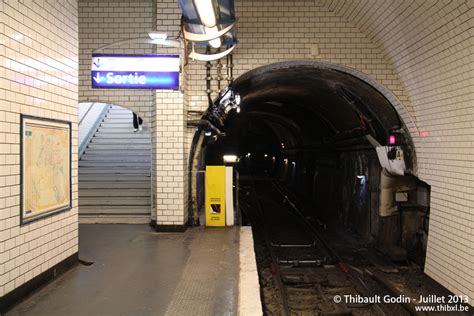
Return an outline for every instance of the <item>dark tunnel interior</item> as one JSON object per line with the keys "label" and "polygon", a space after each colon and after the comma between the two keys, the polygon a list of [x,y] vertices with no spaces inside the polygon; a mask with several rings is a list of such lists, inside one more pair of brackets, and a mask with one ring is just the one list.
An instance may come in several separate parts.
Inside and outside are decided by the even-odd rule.
{"label": "dark tunnel interior", "polygon": [[[401,135],[400,144],[403,150],[408,175],[416,166],[412,141],[398,114],[390,102],[376,89],[362,80],[342,71],[302,64],[281,63],[272,67],[258,68],[243,75],[234,82],[233,88],[241,97],[240,107],[229,112],[222,129],[226,137],[205,137],[203,145],[203,165],[221,165],[223,155],[236,155],[239,160],[235,167],[243,180],[247,176],[270,177],[279,181],[306,203],[311,205],[305,212],[336,230],[349,230],[365,241],[377,243],[380,248],[402,247],[419,260],[424,261],[427,233],[427,214],[429,206],[421,206],[412,195],[418,195],[416,188],[410,195],[410,203],[406,203],[402,225],[398,215],[383,217],[379,215],[382,170],[373,142],[369,141],[370,137],[382,146],[389,146],[389,136],[394,133]],[[416,187],[426,189],[427,185],[410,175],[402,177],[414,182]]]}

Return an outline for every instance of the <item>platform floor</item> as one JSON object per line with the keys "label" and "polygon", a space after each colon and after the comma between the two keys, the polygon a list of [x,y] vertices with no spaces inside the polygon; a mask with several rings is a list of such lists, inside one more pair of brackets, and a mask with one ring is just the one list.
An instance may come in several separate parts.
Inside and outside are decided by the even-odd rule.
{"label": "platform floor", "polygon": [[184,233],[157,233],[145,225],[97,225],[80,225],[80,259],[94,262],[91,266],[78,265],[35,293],[5,315],[11,316],[16,315],[62,315],[194,315],[237,315],[239,271],[239,228],[197,228],[189,229]]}

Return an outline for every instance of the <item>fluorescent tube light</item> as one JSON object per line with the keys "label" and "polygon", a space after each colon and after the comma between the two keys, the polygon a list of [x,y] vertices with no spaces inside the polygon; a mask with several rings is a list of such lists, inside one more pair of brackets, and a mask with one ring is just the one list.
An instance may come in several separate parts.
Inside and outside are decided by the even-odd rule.
{"label": "fluorescent tube light", "polygon": [[210,28],[216,26],[216,19],[213,7],[213,3],[212,0],[195,0],[194,3],[198,14],[203,25]]}

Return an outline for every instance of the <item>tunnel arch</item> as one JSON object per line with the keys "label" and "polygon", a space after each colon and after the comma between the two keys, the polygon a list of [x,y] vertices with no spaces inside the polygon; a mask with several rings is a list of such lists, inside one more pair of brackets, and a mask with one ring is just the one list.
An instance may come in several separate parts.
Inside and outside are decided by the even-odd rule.
{"label": "tunnel arch", "polygon": [[417,134],[418,130],[415,119],[395,94],[381,83],[368,75],[356,69],[341,65],[322,61],[302,60],[293,60],[291,61],[286,61],[273,63],[255,68],[244,73],[237,78],[235,82],[237,83],[240,81],[245,80],[249,77],[257,75],[275,69],[288,67],[307,66],[316,68],[336,70],[358,78],[374,88],[386,98],[393,106],[397,111],[407,127],[414,127]]}
{"label": "tunnel arch", "polygon": [[[312,216],[336,229],[351,230],[367,242],[380,243],[382,248],[388,251],[402,242],[397,230],[406,235],[403,246],[408,251],[418,252],[424,261],[426,243],[420,241],[416,234],[422,220],[421,215],[406,219],[416,229],[410,230],[409,225],[397,227],[398,209],[393,199],[389,198],[399,188],[389,188],[385,191],[386,177],[391,177],[385,170],[376,149],[389,150],[400,147],[406,167],[396,181],[410,183],[410,190],[415,192],[417,188],[415,147],[407,125],[415,126],[410,114],[390,90],[359,71],[339,65],[313,61],[289,61],[271,64],[250,70],[236,79],[231,87],[232,91],[240,96],[240,104],[230,106],[218,98],[203,116],[220,130],[214,137],[207,127],[201,127],[195,135],[202,135],[203,129],[208,131],[199,146],[204,145],[204,163],[200,166],[222,164],[223,155],[235,154],[241,159],[235,166],[243,178],[254,177],[276,181],[307,203],[307,215]],[[389,139],[392,134],[402,134],[398,147],[391,146]],[[190,163],[191,174],[195,171]],[[392,213],[383,213],[391,208]]]}
{"label": "tunnel arch", "polygon": [[[393,109],[395,115],[400,122],[398,129],[403,132],[406,145],[405,149],[409,152],[408,158],[410,166],[407,173],[417,176],[417,168],[415,148],[411,132],[418,131],[416,124],[414,119],[394,93],[377,81],[372,79],[367,75],[355,69],[343,66],[325,62],[301,60],[302,61],[289,61],[274,63],[259,67],[252,70],[248,71],[237,78],[233,84],[233,88],[237,93],[241,94],[242,102],[241,108],[245,109],[248,99],[255,94],[255,89],[268,88],[268,83],[267,86],[252,87],[257,80],[264,81],[266,77],[273,76],[272,79],[279,80],[277,76],[271,73],[279,72],[280,79],[287,71],[304,69],[307,73],[304,74],[312,79],[324,76],[328,74],[336,74],[341,78],[350,78],[352,81],[343,86],[333,81],[339,78],[329,78],[329,88],[333,89],[349,103],[352,103],[351,97],[358,94],[347,84],[359,84],[358,88],[371,89],[372,96],[376,96],[380,102],[384,102],[387,107]],[[278,87],[278,94],[283,95],[288,87]],[[321,121],[330,128],[329,120],[320,116]],[[365,107],[366,111],[377,114],[371,109],[370,105]],[[305,93],[305,87],[296,92]],[[258,90],[257,94],[265,94]],[[296,89],[292,85],[289,89]],[[268,103],[282,103],[273,101]],[[312,113],[318,115],[317,110]],[[307,81],[302,84],[307,86]],[[208,108],[207,115],[211,112]],[[222,122],[223,126],[228,123]],[[367,98],[364,102],[368,102]],[[232,114],[224,119],[232,116]]]}
{"label": "tunnel arch", "polygon": [[251,80],[254,77],[276,70],[298,67],[309,67],[323,70],[336,71],[341,73],[358,79],[374,89],[384,97],[396,111],[399,117],[408,142],[410,147],[412,163],[410,174],[417,176],[417,167],[415,147],[412,137],[419,137],[419,130],[416,124],[416,119],[407,109],[400,100],[393,92],[378,81],[372,78],[368,75],[356,69],[341,65],[322,61],[302,60],[295,61],[293,60],[273,63],[255,68],[244,73],[237,78],[233,84],[234,89],[239,93],[239,85],[243,82]]}

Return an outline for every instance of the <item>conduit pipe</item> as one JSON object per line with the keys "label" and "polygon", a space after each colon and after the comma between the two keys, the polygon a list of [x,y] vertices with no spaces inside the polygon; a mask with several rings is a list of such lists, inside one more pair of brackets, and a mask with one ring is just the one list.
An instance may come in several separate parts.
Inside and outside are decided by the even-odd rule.
{"label": "conduit pipe", "polygon": [[191,194],[190,198],[188,202],[188,214],[191,214],[189,219],[192,226],[199,226],[199,215],[197,193],[197,177],[199,158],[201,154],[202,149],[202,145],[204,138],[204,132],[205,128],[210,129],[218,135],[226,135],[211,123],[207,120],[190,120],[187,124],[199,126],[193,138],[190,154],[188,167],[190,180],[188,190]]}

